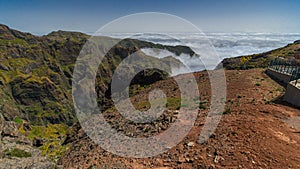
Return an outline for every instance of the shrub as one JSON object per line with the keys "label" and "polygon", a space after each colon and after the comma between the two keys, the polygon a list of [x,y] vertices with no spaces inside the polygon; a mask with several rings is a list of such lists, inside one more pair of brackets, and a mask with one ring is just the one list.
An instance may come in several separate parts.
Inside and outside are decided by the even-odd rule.
{"label": "shrub", "polygon": [[231,109],[230,108],[226,108],[224,112],[222,113],[225,114],[230,114],[231,113]]}
{"label": "shrub", "polygon": [[206,109],[206,105],[200,104],[199,108],[205,110]]}
{"label": "shrub", "polygon": [[4,152],[5,152],[6,156],[11,157],[15,157],[24,158],[31,157],[31,153],[29,152],[27,152],[23,150],[16,148],[15,148],[11,150],[6,149]]}

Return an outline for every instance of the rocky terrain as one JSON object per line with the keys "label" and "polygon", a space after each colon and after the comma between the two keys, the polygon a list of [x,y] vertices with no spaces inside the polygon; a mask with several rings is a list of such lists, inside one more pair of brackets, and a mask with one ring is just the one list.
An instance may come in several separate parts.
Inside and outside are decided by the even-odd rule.
{"label": "rocky terrain", "polygon": [[[223,114],[222,119],[216,131],[205,143],[199,144],[198,138],[205,121],[209,107],[209,90],[206,88],[209,86],[208,77],[206,72],[194,73],[198,81],[201,97],[201,101],[199,105],[201,109],[195,124],[188,136],[176,146],[172,148],[165,153],[154,157],[143,159],[125,158],[114,155],[104,150],[87,137],[82,129],[72,137],[72,147],[60,162],[65,168],[134,168],[138,169],[149,168],[165,169],[172,168],[280,168],[299,168],[300,160],[300,155],[298,151],[300,147],[300,128],[289,122],[298,118],[300,114],[300,110],[292,107],[281,101],[281,97],[284,92],[284,88],[271,79],[264,73],[264,69],[254,69],[250,70],[230,70],[226,71],[227,84],[227,97],[226,108]],[[152,125],[133,125],[125,121],[113,110],[109,110],[109,117],[106,118],[119,131],[135,137],[143,136],[148,137],[163,131],[174,122],[172,119],[176,118],[176,108],[178,105],[175,100],[180,96],[176,91],[172,98],[175,103],[169,106],[170,110],[166,112],[157,122]],[[154,88],[159,88],[170,94],[178,88],[172,79],[167,79],[155,83],[131,98],[137,108],[144,109],[148,108],[144,103],[147,98],[147,93]]]}
{"label": "rocky terrain", "polygon": [[[55,163],[46,157],[41,155],[41,150],[33,146],[34,142],[30,140],[18,130],[22,125],[12,121],[5,121],[1,113],[0,115],[0,157],[1,155],[0,162],[0,168],[53,168],[56,166]],[[23,126],[30,126],[24,123]]]}
{"label": "rocky terrain", "polygon": [[[87,136],[79,124],[74,111],[71,91],[74,66],[79,53],[89,36],[81,33],[75,32],[56,31],[44,36],[36,36],[11,29],[4,25],[0,25],[0,156],[0,168],[134,168],[138,169],[147,168],[274,168],[299,168],[300,129],[298,123],[300,110],[282,101],[281,97],[285,89],[267,76],[264,71],[270,60],[276,56],[299,59],[300,46],[298,41],[285,47],[261,54],[225,59],[222,63],[226,69],[227,91],[226,106],[220,123],[214,134],[205,142],[200,144],[198,138],[210,107],[210,86],[207,71],[194,73],[201,95],[199,105],[200,110],[197,119],[188,136],[177,145],[161,155],[145,159],[119,157],[104,150]],[[162,89],[168,98],[167,103],[167,109],[155,122],[148,124],[136,124],[123,118],[113,105],[110,96],[110,89],[111,77],[115,69],[124,58],[142,48],[152,48],[167,49],[175,54],[186,53],[193,57],[198,57],[190,48],[183,46],[167,46],[131,39],[126,39],[119,42],[112,49],[106,49],[105,44],[100,47],[108,51],[97,74],[96,87],[99,108],[103,110],[104,117],[117,131],[132,137],[148,137],[161,133],[170,127],[176,119],[180,105],[180,91],[174,79],[164,72],[157,70],[147,70],[139,73],[131,83],[130,91],[131,101],[137,110],[148,110],[150,106],[148,100],[149,92],[154,89]],[[150,59],[156,64],[167,67],[170,62],[179,66],[181,61],[171,58],[157,59],[139,52],[140,60]],[[110,42],[118,40],[107,37],[99,37],[105,42]],[[192,75],[191,73],[177,76],[184,79]],[[128,71],[133,71],[144,65],[136,65]]]}

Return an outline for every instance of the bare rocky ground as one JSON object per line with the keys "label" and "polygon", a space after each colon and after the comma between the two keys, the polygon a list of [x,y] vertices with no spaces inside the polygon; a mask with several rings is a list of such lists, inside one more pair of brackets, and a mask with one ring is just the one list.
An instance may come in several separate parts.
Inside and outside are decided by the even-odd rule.
{"label": "bare rocky ground", "polygon": [[[264,74],[264,69],[253,69],[251,70],[230,70],[226,71],[227,83],[227,91],[226,108],[223,114],[221,121],[213,135],[205,142],[201,144],[198,143],[198,138],[205,121],[209,109],[210,91],[208,77],[206,72],[194,73],[199,84],[199,88],[201,96],[201,109],[198,115],[196,122],[189,133],[188,136],[177,145],[161,155],[149,158],[127,158],[117,156],[104,150],[87,137],[82,129],[75,135],[69,136],[73,142],[73,146],[65,156],[61,159],[60,164],[65,168],[134,168],[138,169],[149,168],[171,169],[172,168],[239,168],[300,168],[300,129],[297,127],[299,122],[300,110],[289,105],[282,101],[281,97],[284,93],[284,88]],[[113,109],[109,110],[109,113],[104,113],[106,118],[118,131],[134,137],[148,137],[162,132],[170,126],[173,122],[172,118],[176,118],[176,106],[170,106],[171,110],[167,111],[157,122],[151,125],[135,125],[125,120]],[[147,109],[147,105],[144,104],[148,97],[148,93],[154,88],[159,88],[165,91],[168,97],[178,98],[180,92],[176,92],[176,83],[171,79],[167,79],[156,83],[145,89],[138,92],[131,100],[140,109]],[[182,78],[191,75],[181,75]]]}
{"label": "bare rocky ground", "polygon": [[0,113],[0,139],[1,137],[0,144],[0,168],[3,169],[51,169],[55,167],[55,165],[52,161],[41,155],[41,151],[39,149],[32,147],[32,141],[29,140],[23,135],[19,132],[20,125],[12,121],[5,121]]}

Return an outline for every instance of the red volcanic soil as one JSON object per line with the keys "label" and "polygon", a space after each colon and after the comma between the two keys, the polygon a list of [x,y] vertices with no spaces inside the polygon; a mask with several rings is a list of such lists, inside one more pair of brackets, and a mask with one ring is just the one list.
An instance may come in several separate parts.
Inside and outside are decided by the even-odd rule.
{"label": "red volcanic soil", "polygon": [[[198,168],[300,168],[300,133],[299,122],[300,110],[285,103],[280,99],[284,92],[284,88],[271,79],[265,74],[263,69],[253,69],[251,70],[226,70],[227,90],[226,109],[216,130],[207,141],[201,144],[197,143],[199,135],[204,124],[209,107],[208,105],[201,110],[195,123],[187,137],[176,146],[161,155],[149,158],[130,158],[120,157],[106,151],[96,144],[85,135],[81,128],[74,137],[74,141],[73,145],[69,151],[61,160],[61,165],[65,168],[137,168],[135,169],[152,168],[168,169],[175,168],[191,169]],[[147,99],[147,93],[154,88],[158,87],[162,89],[166,92],[168,97],[176,97],[180,94],[176,90],[176,84],[172,79],[162,80],[141,91],[135,96],[131,100],[137,105]],[[201,101],[205,100],[210,101],[210,90],[207,73],[205,72],[200,72],[194,74],[198,82],[201,96]],[[133,135],[137,137],[142,136],[148,136],[156,132],[155,127],[148,130],[134,130]],[[110,111],[112,115],[108,118],[115,119],[119,118],[116,112]],[[171,120],[169,125],[164,123],[157,125],[163,128],[172,124]],[[183,78],[189,75],[181,75]],[[115,124],[113,119],[111,124]],[[148,135],[144,133],[152,133]]]}

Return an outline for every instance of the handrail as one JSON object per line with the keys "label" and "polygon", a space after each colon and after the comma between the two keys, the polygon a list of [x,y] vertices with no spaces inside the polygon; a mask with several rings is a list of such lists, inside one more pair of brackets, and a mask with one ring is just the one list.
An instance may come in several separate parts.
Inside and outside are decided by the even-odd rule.
{"label": "handrail", "polygon": [[297,85],[298,81],[300,78],[300,67],[296,65],[295,65],[290,61],[286,61],[282,59],[273,59],[275,60],[271,60],[269,65],[268,68],[276,71],[283,74],[291,75],[289,82],[294,81],[295,81],[295,86]]}

